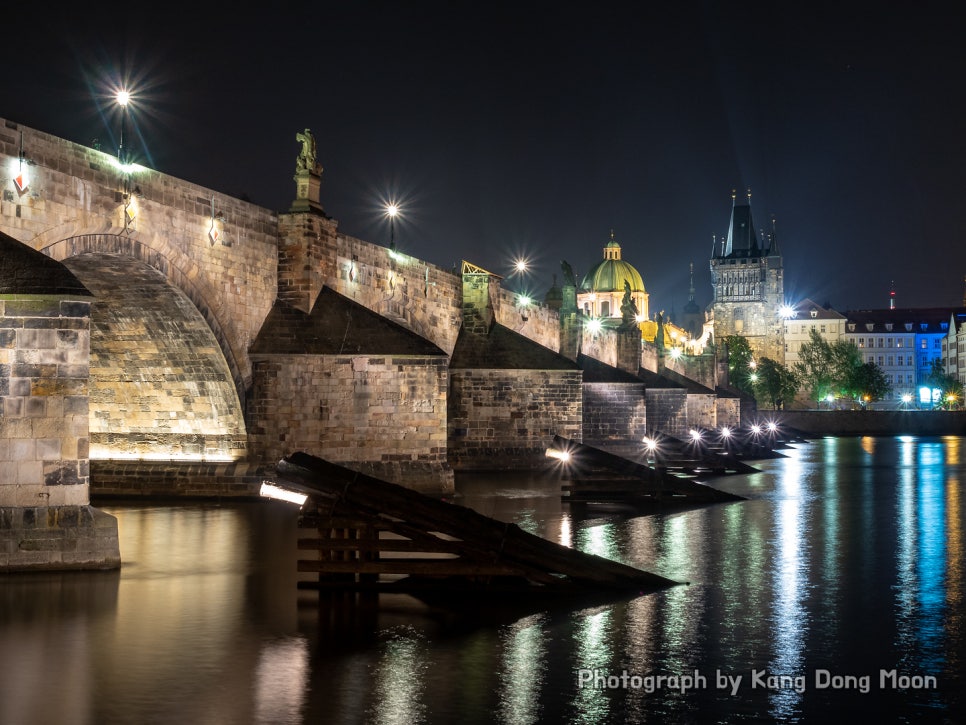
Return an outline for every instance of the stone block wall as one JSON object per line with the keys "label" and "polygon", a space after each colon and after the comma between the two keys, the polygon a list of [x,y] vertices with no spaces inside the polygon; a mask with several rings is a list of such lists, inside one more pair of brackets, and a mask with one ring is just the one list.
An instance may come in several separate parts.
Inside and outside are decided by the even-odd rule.
{"label": "stone block wall", "polygon": [[454,479],[447,463],[446,421],[448,376],[446,357],[412,356],[273,355],[252,357],[255,383],[251,406],[250,442],[256,458],[271,463],[299,450],[379,478],[419,490],[452,492]]}
{"label": "stone block wall", "polygon": [[116,519],[89,506],[88,397],[90,299],[74,300],[55,297],[4,295],[0,297],[0,571],[115,568],[121,564]]}
{"label": "stone block wall", "polygon": [[687,407],[688,403],[686,390],[680,389],[648,389],[645,391],[646,407],[648,412],[647,429],[649,433],[661,433],[682,439],[687,437],[689,428]]}
{"label": "stone block wall", "polygon": [[639,444],[647,432],[647,416],[646,401],[643,383],[583,383],[583,443],[591,446],[600,447],[617,442],[629,442]]}
{"label": "stone block wall", "polygon": [[[87,252],[125,253],[147,262],[187,295],[213,328],[234,375],[239,397],[243,399],[250,373],[247,351],[276,298],[276,283],[278,218],[274,211],[138,165],[129,175],[121,172],[113,154],[65,140],[0,118],[0,177],[18,160],[22,148],[27,162],[28,184],[21,193],[6,179],[0,197],[0,230],[59,261]],[[128,207],[137,213],[125,222]]]}
{"label": "stone block wall", "polygon": [[555,434],[580,442],[582,435],[582,371],[485,369],[450,370],[449,427],[449,461],[453,470],[485,470],[540,467],[547,464],[545,453]]}
{"label": "stone block wall", "polygon": [[85,505],[89,503],[88,418],[88,396],[90,299],[76,301],[36,296],[17,298],[9,295],[0,298],[0,486],[4,487],[3,502],[8,505],[35,506]]}
{"label": "stone block wall", "polygon": [[[716,412],[716,419],[719,426],[727,426],[732,428],[736,428],[741,426],[743,422],[741,416],[741,402],[739,398],[735,397],[731,398],[720,397],[715,400]],[[751,421],[743,421],[747,424]]]}
{"label": "stone block wall", "polygon": [[704,428],[715,428],[718,426],[716,396],[712,394],[705,395],[692,393],[687,396],[687,419],[689,428],[693,427]]}

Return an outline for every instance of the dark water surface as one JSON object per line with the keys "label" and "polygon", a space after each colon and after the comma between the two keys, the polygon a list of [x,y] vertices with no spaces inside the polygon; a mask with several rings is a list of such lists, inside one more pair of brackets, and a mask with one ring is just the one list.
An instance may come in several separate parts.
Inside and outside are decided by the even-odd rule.
{"label": "dark water surface", "polygon": [[119,572],[0,576],[0,724],[205,723],[384,723],[835,722],[859,717],[872,722],[963,722],[966,715],[966,637],[964,625],[966,438],[825,438],[796,446],[785,458],[759,462],[760,474],[713,479],[710,483],[749,500],[660,514],[567,507],[557,485],[535,476],[459,475],[456,502],[559,542],[688,583],[653,594],[583,603],[430,606],[404,595],[382,595],[376,603],[297,590],[294,563],[296,509],[285,503],[146,505],[99,504],[118,518],[123,566]]}

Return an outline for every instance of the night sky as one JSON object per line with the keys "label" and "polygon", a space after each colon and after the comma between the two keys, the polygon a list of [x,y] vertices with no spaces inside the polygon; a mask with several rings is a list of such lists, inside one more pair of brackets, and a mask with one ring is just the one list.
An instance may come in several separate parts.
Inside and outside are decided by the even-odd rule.
{"label": "night sky", "polygon": [[[4,8],[4,64],[0,77],[0,117],[80,143],[115,149],[119,121],[111,90],[124,80],[136,96],[131,112],[139,136],[126,145],[151,169],[286,212],[295,193],[296,133],[307,127],[315,134],[323,168],[321,204],[347,234],[388,246],[387,199],[403,206],[394,239],[401,250],[445,268],[466,260],[506,277],[506,286],[544,296],[565,259],[581,275],[600,260],[611,231],[651,292],[650,310],[680,314],[688,298],[688,266],[695,263],[695,300],[703,307],[711,301],[709,262],[714,239],[726,233],[734,189],[743,200],[749,189],[757,228],[776,228],[785,263],[785,292],[790,302],[805,296],[840,310],[886,308],[893,280],[899,308],[962,305],[966,270],[966,131],[966,57],[959,24],[939,5],[780,3],[321,2],[302,7],[275,2],[254,13],[229,6],[220,12],[173,4],[74,6],[81,19],[50,8]],[[512,275],[512,262],[524,255],[535,264],[529,277]]]}

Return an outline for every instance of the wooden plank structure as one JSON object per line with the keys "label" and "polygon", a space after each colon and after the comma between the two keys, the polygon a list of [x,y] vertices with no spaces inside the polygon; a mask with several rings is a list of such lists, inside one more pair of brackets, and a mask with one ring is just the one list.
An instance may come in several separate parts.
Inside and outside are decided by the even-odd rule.
{"label": "wooden plank structure", "polygon": [[612,560],[571,549],[521,530],[517,525],[489,518],[473,510],[362,474],[299,451],[283,459],[277,466],[280,485],[308,495],[300,516],[298,572],[316,574],[318,581],[299,581],[300,588],[388,592],[524,592],[528,593],[647,592],[679,584],[671,580]]}
{"label": "wooden plank structure", "polygon": [[[699,475],[711,475],[715,470],[739,472],[754,472],[758,470],[739,461],[716,454],[698,455],[689,452],[683,442],[678,446],[672,443],[678,439],[662,439],[659,460],[652,463],[641,463],[556,435],[553,442],[555,452],[567,452],[560,466],[562,496],[566,501],[589,503],[619,502],[660,506],[683,505],[743,500],[745,498],[711,487],[694,479]],[[558,457],[558,453],[548,452],[553,457]]]}

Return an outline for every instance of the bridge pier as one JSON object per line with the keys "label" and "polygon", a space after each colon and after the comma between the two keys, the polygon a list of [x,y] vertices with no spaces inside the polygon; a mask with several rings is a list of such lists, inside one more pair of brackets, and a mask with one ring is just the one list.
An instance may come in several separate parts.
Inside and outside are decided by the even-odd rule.
{"label": "bridge pier", "polygon": [[90,294],[64,266],[0,232],[0,256],[4,263],[0,271],[0,572],[55,569],[107,569],[121,566],[116,518],[89,506],[88,397]]}

